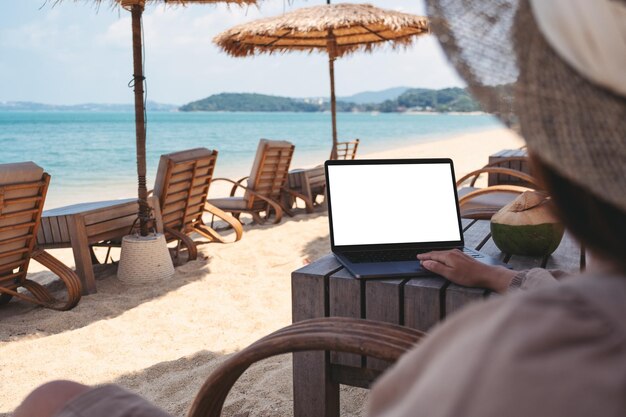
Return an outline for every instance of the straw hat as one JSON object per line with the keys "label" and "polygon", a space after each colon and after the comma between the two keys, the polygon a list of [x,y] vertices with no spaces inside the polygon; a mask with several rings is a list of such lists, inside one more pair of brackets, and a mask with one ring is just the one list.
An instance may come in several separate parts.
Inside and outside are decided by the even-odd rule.
{"label": "straw hat", "polygon": [[432,30],[438,37],[446,53],[484,109],[495,114],[509,126],[519,127],[531,150],[545,163],[564,177],[581,186],[594,195],[626,212],[626,0],[427,0]]}

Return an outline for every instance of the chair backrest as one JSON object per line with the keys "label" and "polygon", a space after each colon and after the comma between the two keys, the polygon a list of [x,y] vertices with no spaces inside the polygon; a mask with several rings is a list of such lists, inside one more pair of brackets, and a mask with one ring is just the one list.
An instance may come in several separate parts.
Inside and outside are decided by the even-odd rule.
{"label": "chair backrest", "polygon": [[17,282],[22,282],[25,278],[30,258],[36,242],[36,237],[50,177],[43,169],[32,162],[0,164],[0,286],[14,288]]}
{"label": "chair backrest", "polygon": [[[280,201],[281,193],[286,184],[289,168],[295,147],[293,144],[287,141],[279,141],[260,139],[255,158],[248,181],[248,188],[265,197],[275,201]],[[244,198],[247,203],[247,208],[251,209],[257,206],[262,206],[266,204],[262,199],[255,198],[253,194],[246,191]]]}
{"label": "chair backrest", "polygon": [[217,158],[218,152],[204,148],[196,148],[194,149],[162,155],[160,159],[155,182],[154,194],[159,200],[163,225],[181,232],[185,232],[188,226],[201,219],[207,197]]}
{"label": "chair backrest", "polygon": [[355,139],[354,141],[340,142],[337,143],[337,159],[344,160],[352,160],[356,158],[357,151],[360,141],[359,139]]}

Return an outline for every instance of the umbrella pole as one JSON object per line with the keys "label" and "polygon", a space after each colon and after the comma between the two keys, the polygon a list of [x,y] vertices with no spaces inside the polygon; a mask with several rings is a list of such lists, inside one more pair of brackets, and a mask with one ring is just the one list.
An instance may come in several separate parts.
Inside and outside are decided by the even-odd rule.
{"label": "umbrella pole", "polygon": [[334,62],[336,58],[336,40],[334,35],[330,29],[328,34],[329,38],[328,42],[329,62],[330,84],[331,93],[330,97],[332,124],[332,141],[331,160],[337,159],[337,138],[336,115],[336,102],[335,91],[334,68]]}
{"label": "umbrella pole", "polygon": [[141,24],[141,18],[143,11],[143,5],[134,4],[131,8],[132,22],[133,54],[133,58],[134,72],[133,72],[135,100],[136,145],[138,184],[139,219],[141,236],[148,236],[148,223],[150,216],[150,209],[147,202],[146,171],[146,135],[144,93],[143,85],[144,81],[142,53]]}

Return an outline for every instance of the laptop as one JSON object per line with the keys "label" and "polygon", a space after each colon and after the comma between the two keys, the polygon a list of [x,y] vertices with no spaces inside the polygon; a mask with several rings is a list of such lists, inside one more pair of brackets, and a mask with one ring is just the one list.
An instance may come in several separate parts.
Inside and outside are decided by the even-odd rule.
{"label": "laptop", "polygon": [[434,274],[422,267],[415,256],[421,252],[458,248],[481,262],[494,265],[504,265],[497,260],[464,246],[453,164],[451,159],[391,159],[333,160],[325,162],[331,246],[332,251],[341,264],[357,278],[375,278],[414,277]]}

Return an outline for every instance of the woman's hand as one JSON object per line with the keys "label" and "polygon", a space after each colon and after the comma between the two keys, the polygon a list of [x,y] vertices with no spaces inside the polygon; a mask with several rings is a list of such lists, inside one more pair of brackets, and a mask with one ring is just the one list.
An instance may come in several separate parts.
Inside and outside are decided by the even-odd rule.
{"label": "woman's hand", "polygon": [[486,265],[457,249],[452,250],[434,251],[416,255],[424,268],[442,276],[459,285],[470,287],[480,287],[487,288],[499,293],[505,293],[516,272],[501,266]]}

